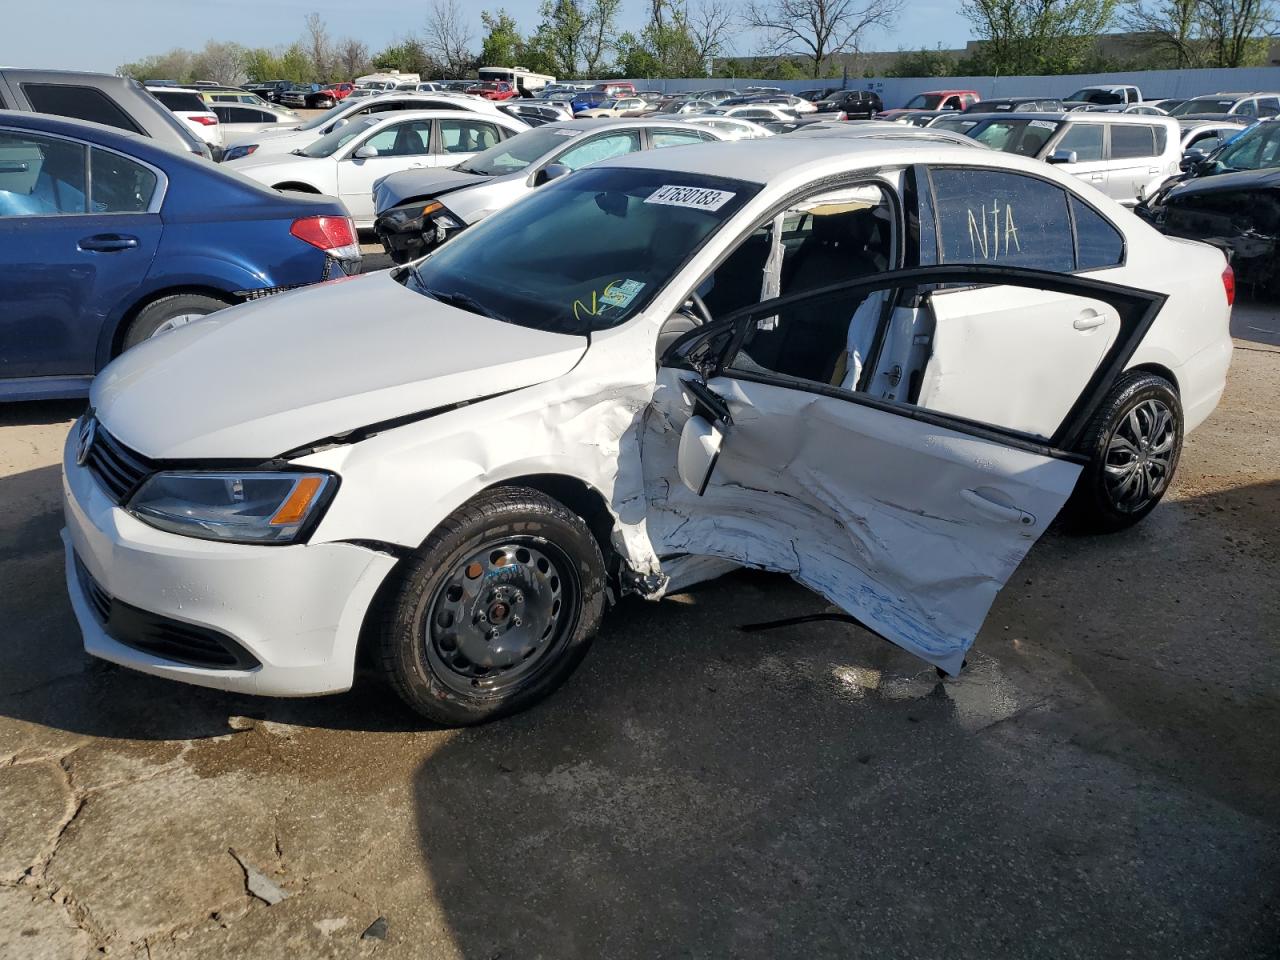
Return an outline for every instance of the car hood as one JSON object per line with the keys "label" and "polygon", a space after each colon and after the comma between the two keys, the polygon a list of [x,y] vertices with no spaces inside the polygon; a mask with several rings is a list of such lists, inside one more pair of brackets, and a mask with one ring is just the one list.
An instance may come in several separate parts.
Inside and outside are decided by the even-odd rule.
{"label": "car hood", "polygon": [[422,296],[397,282],[392,270],[316,286],[231,308],[145,342],[112,361],[94,381],[90,401],[103,425],[124,444],[154,459],[270,459],[297,448],[365,426],[531,386],[569,373],[589,346],[586,337],[540,331],[476,315]]}
{"label": "car hood", "polygon": [[225,162],[225,167],[253,177],[256,170],[306,164],[315,162],[315,158],[304,157],[288,152],[275,152],[265,153],[261,149],[248,156]]}
{"label": "car hood", "polygon": [[[292,128],[282,130],[269,129],[259,133],[238,137],[227,144],[228,148],[240,145],[257,144],[258,148],[252,156],[263,154],[286,154],[293,150],[310,144],[320,136],[317,130],[304,131]],[[236,164],[242,161],[231,161]]]}
{"label": "car hood", "polygon": [[1280,168],[1272,168],[1243,171],[1198,177],[1184,181],[1169,192],[1166,201],[1170,202],[1190,196],[1221,192],[1249,191],[1280,188]]}
{"label": "car hood", "polygon": [[407,170],[390,174],[376,181],[373,187],[374,208],[379,214],[409,199],[436,197],[461,189],[481,185],[489,182],[495,178],[467,173],[448,168],[438,168],[427,170]]}
{"label": "car hood", "polygon": [[[404,193],[402,198],[430,196],[441,199],[448,211],[469,225],[475,223],[515,202],[534,189],[528,185],[528,175],[524,171],[497,177],[482,177],[465,174],[454,174],[466,180],[461,182],[441,177],[437,180],[429,176],[420,177],[418,184],[430,180],[438,185],[433,189]],[[389,202],[384,206],[379,189],[382,184],[395,180],[402,185],[408,183],[407,178],[399,181],[403,174],[392,174],[375,185],[376,210],[382,211],[401,201]],[[439,171],[443,174],[451,171]]]}

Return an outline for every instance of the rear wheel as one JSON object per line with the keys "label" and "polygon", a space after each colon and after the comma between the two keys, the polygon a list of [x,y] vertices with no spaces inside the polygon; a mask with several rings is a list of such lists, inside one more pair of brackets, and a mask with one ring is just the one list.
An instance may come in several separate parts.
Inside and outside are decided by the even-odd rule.
{"label": "rear wheel", "polygon": [[1169,487],[1178,463],[1183,437],[1183,413],[1176,390],[1167,379],[1149,372],[1135,371],[1125,374],[1113,388],[1090,423],[1080,449],[1091,458],[1082,473],[1069,506],[1069,514],[1079,527],[1102,532],[1116,531],[1134,525],[1154,509]]}
{"label": "rear wheel", "polygon": [[225,308],[231,304],[223,300],[210,296],[198,294],[175,294],[154,301],[141,310],[129,326],[122,343],[122,350],[130,348],[145,340],[162,334]]}
{"label": "rear wheel", "polygon": [[384,673],[407,704],[432,721],[452,726],[475,724],[527,708],[550,694],[571,674],[586,653],[603,613],[605,570],[599,546],[584,521],[560,503],[532,489],[512,487],[490,490],[459,509],[440,525],[404,567],[390,597],[380,633],[381,662]]}

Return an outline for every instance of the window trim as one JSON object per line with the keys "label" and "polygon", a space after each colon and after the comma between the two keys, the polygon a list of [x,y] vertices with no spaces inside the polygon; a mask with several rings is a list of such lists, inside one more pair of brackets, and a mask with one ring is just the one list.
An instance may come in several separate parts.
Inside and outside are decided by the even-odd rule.
{"label": "window trim", "polygon": [[[1067,206],[1072,234],[1073,262],[1077,267],[1065,276],[1076,276],[1105,269],[1115,269],[1127,266],[1127,259],[1129,250],[1127,234],[1097,206],[1068,186],[1043,177],[1035,173],[973,164],[948,164],[926,163],[921,165],[927,172],[927,197],[933,211],[937,248],[940,258],[943,251],[940,220],[936,214],[937,203],[933,175],[933,169],[960,169],[1002,173],[1030,178],[1056,187],[1083,204],[1099,216],[1120,235],[1122,243],[1120,262],[1105,267],[1079,268],[1078,241],[1074,214],[1068,200]],[[974,287],[953,287],[941,293]],[[939,266],[944,265],[940,260]]]}
{"label": "window trim", "polygon": [[51,217],[136,216],[160,214],[169,184],[169,178],[163,170],[151,163],[117,149],[100,144],[56,133],[0,125],[0,132],[57,139],[78,145],[85,149],[86,185],[86,206],[92,205],[92,166],[91,149],[97,149],[114,154],[148,169],[157,177],[156,186],[147,210],[133,211],[101,212],[90,210],[80,213],[59,213],[48,215],[5,218],[3,219],[47,219]]}
{"label": "window trim", "polygon": [[[661,365],[693,369],[706,377],[722,376],[828,396],[1056,459],[1085,464],[1089,456],[1075,450],[1105,394],[1125,369],[1169,297],[1165,294],[1077,275],[1016,267],[955,264],[887,271],[873,276],[761,302],[732,313],[710,327],[698,327],[677,340],[659,360]],[[873,291],[942,283],[962,283],[967,288],[1006,284],[1011,277],[1025,281],[1016,286],[1078,296],[1093,295],[1116,308],[1122,328],[1053,434],[1047,438],[924,408],[904,401],[884,399],[782,374],[740,370],[720,366],[740,349],[752,318],[769,316],[796,303],[831,297],[852,290]],[[727,330],[732,333],[710,371],[697,369],[681,352]]]}

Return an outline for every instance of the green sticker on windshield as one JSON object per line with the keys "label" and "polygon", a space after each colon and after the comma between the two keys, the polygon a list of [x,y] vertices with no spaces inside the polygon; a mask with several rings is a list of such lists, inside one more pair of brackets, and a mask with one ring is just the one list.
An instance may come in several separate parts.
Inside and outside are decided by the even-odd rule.
{"label": "green sticker on windshield", "polygon": [[646,284],[636,280],[628,279],[623,281],[610,283],[600,296],[600,303],[620,308],[626,308],[634,299]]}

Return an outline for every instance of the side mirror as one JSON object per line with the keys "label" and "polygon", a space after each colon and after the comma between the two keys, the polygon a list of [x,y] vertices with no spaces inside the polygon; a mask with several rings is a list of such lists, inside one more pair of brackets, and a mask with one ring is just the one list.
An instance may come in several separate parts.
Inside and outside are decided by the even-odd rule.
{"label": "side mirror", "polygon": [[679,476],[686,487],[699,496],[703,495],[719,455],[724,436],[720,424],[713,424],[703,417],[695,415],[687,419],[681,434],[677,463]]}
{"label": "side mirror", "polygon": [[1052,164],[1074,164],[1078,162],[1078,157],[1075,151],[1059,149],[1054,151],[1047,161]]}
{"label": "side mirror", "polygon": [[379,152],[377,148],[365,143],[353,152],[352,157],[356,159],[370,159],[378,156]]}
{"label": "side mirror", "polygon": [[347,125],[349,121],[348,118],[343,117],[335,121],[331,127],[329,132],[338,129]]}
{"label": "side mirror", "polygon": [[572,172],[570,168],[562,164],[554,163],[550,163],[536,171],[533,175],[532,180],[532,186],[539,187],[553,180],[566,175]]}

